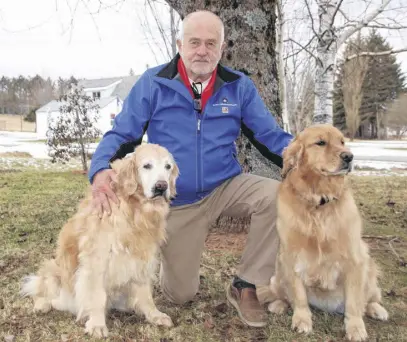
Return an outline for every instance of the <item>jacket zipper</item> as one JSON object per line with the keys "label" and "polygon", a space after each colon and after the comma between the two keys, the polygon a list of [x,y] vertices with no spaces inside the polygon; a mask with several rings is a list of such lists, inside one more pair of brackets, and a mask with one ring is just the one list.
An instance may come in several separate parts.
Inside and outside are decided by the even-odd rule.
{"label": "jacket zipper", "polygon": [[203,118],[203,114],[202,112],[200,113],[196,111],[197,119],[197,192],[202,192],[203,190],[203,176],[201,170],[202,172],[202,153],[201,138],[202,140],[201,131],[201,125]]}

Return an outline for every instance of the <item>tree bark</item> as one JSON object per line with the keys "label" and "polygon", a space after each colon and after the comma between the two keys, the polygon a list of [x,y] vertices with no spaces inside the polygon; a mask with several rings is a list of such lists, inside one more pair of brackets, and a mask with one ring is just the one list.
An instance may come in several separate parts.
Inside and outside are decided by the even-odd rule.
{"label": "tree bark", "polygon": [[333,91],[334,75],[335,57],[337,50],[334,41],[335,37],[331,23],[334,17],[336,8],[338,1],[330,1],[318,0],[318,13],[320,25],[319,25],[317,53],[315,80],[315,101],[313,123],[317,124],[324,123],[333,124]]}
{"label": "tree bark", "polygon": [[[333,96],[334,70],[336,62],[336,55],[341,46],[355,33],[365,27],[379,15],[384,10],[391,0],[383,0],[379,6],[367,14],[364,19],[347,29],[338,37],[335,33],[338,29],[334,25],[335,17],[343,1],[344,0],[317,0],[319,23],[319,32],[316,34],[318,38],[315,84],[315,107],[313,121],[314,124],[323,123],[333,124]],[[306,0],[306,4],[309,8],[310,4]],[[310,17],[311,13],[309,9]]]}
{"label": "tree bark", "polygon": [[[270,112],[274,115],[281,127],[282,121],[280,104],[276,49],[276,0],[249,0],[245,1],[227,0],[165,0],[168,4],[176,10],[182,19],[191,12],[202,9],[210,10],[221,18],[225,27],[225,38],[226,48],[221,61],[222,64],[245,73],[252,79]],[[239,150],[239,158],[246,171],[278,178],[278,171],[255,150],[245,138],[241,137],[237,143]]]}

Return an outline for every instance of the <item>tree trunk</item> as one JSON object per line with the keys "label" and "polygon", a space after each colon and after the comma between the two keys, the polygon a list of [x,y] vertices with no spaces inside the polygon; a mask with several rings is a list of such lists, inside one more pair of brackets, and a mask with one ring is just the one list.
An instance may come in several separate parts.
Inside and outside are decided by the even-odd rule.
{"label": "tree trunk", "polygon": [[88,170],[87,163],[87,159],[83,137],[81,131],[81,124],[79,114],[80,113],[76,112],[76,123],[79,130],[79,139],[80,149],[81,159],[83,171],[87,172]]}
{"label": "tree trunk", "polygon": [[[182,19],[188,14],[196,10],[205,9],[212,11],[222,19],[225,26],[225,41],[227,46],[221,62],[222,64],[242,72],[249,76],[254,82],[267,107],[276,118],[278,122],[282,127],[282,121],[279,94],[279,88],[276,51],[276,0],[265,1],[261,0],[234,1],[226,0],[166,0],[167,3],[177,11]],[[237,143],[239,150],[239,159],[243,164],[245,170],[255,173],[275,178],[279,177],[278,168],[274,167],[253,148],[245,137],[241,137]]]}
{"label": "tree trunk", "polygon": [[171,39],[171,44],[172,54],[173,58],[175,56],[177,52],[176,47],[176,37],[177,29],[175,25],[174,10],[173,8],[170,8],[170,21]]}
{"label": "tree trunk", "polygon": [[320,21],[318,36],[317,57],[315,79],[315,103],[313,123],[317,124],[324,123],[333,124],[333,95],[334,71],[336,51],[335,36],[333,32],[331,23],[335,12],[337,1],[328,1],[318,0],[318,13]]}

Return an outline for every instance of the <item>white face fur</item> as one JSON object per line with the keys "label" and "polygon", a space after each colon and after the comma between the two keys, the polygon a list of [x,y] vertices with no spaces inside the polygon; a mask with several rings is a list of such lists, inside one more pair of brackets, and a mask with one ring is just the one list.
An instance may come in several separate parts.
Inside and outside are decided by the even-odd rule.
{"label": "white face fur", "polygon": [[[166,158],[161,158],[159,159],[153,158],[142,159],[138,171],[139,176],[143,189],[144,195],[150,199],[156,197],[164,196],[168,200],[170,197],[170,179],[172,171],[174,167],[172,159]],[[159,188],[165,186],[167,188],[160,194]]]}

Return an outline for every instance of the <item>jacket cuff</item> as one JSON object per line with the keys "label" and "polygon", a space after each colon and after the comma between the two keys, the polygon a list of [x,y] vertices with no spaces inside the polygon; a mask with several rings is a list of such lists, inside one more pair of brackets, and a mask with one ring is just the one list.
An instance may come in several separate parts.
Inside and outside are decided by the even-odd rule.
{"label": "jacket cuff", "polygon": [[100,161],[102,162],[98,162],[94,165],[92,165],[89,171],[88,176],[89,182],[92,184],[94,176],[100,171],[106,169],[110,169],[110,163],[108,162]]}

